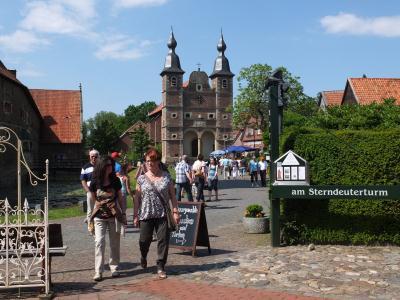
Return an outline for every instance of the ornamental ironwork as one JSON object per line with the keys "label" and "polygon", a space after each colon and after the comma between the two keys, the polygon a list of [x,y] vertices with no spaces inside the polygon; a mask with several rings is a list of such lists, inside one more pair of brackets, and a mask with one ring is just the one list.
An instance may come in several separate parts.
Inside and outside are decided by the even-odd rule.
{"label": "ornamental ironwork", "polygon": [[[16,202],[6,199],[0,200],[0,289],[22,288],[33,287],[44,287],[46,295],[49,293],[49,265],[48,220],[48,177],[49,163],[46,159],[46,172],[41,177],[36,175],[31,169],[25,158],[23,150],[22,142],[16,133],[10,128],[0,126],[0,155],[6,152],[8,149],[16,151],[17,161],[16,165],[17,173],[17,205],[13,207],[11,203]],[[21,198],[22,190],[21,180],[22,168],[25,168],[31,185],[36,186],[41,181],[46,184],[46,194],[44,197],[42,205],[36,205],[35,208],[31,208],[26,198],[23,203]]]}

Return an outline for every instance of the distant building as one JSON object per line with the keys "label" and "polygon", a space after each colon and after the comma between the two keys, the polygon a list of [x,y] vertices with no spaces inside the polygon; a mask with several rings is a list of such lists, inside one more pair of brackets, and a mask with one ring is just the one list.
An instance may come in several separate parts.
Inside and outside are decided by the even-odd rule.
{"label": "distant building", "polygon": [[324,91],[318,94],[318,105],[321,109],[325,110],[328,106],[338,105],[342,105],[341,104],[343,97],[344,91],[342,90],[335,90],[333,91]]}
{"label": "distant building", "polygon": [[[51,168],[68,168],[80,166],[82,157],[82,99],[80,90],[69,91],[63,90],[30,90],[17,79],[16,71],[7,69],[0,60],[0,125],[14,130],[22,141],[24,156],[30,167],[40,166],[44,167],[45,160],[49,159]],[[16,175],[17,169],[16,152],[8,146],[5,152],[0,154],[0,166],[2,173],[0,180],[0,200],[11,194],[5,187],[16,186]],[[4,139],[5,131],[0,131],[0,135]],[[16,143],[15,139],[12,143]]]}
{"label": "distant building", "polygon": [[132,148],[132,144],[133,142],[131,136],[132,133],[137,129],[141,127],[145,129],[148,134],[149,132],[149,124],[143,123],[142,121],[138,121],[122,133],[115,147],[117,149],[122,152],[126,153]]}
{"label": "distant building", "polygon": [[43,161],[48,158],[52,163],[60,167],[67,166],[72,167],[72,165],[81,164],[83,148],[82,141],[82,99],[80,90],[59,90],[29,89],[41,114],[43,119],[41,130],[39,161]]}
{"label": "distant building", "polygon": [[382,103],[384,99],[393,98],[397,100],[395,104],[400,105],[400,78],[348,78],[344,92],[343,98],[341,104],[356,104],[363,105],[370,104],[374,102],[378,103]]}
{"label": "distant building", "polygon": [[318,94],[318,103],[319,107],[325,110],[328,106],[337,105],[354,104],[365,105],[373,103],[381,103],[386,99],[392,98],[396,100],[395,104],[400,105],[400,78],[368,78],[365,76],[361,78],[348,78],[346,82],[345,90],[329,91],[324,91]]}
{"label": "distant building", "polygon": [[[150,136],[154,142],[161,141],[163,157],[163,161],[175,161],[184,153],[193,159],[200,153],[207,157],[213,150],[225,148],[227,141],[232,141],[232,113],[226,109],[233,106],[233,79],[234,75],[230,70],[229,62],[225,55],[226,45],[222,33],[217,48],[219,54],[215,61],[213,72],[209,76],[199,68],[191,73],[187,82],[183,83],[183,76],[184,72],[181,68],[179,57],[175,52],[177,43],[172,32],[168,42],[169,51],[165,60],[165,64],[161,73],[162,81],[162,102],[158,108],[149,114],[153,118],[150,122]],[[211,86],[209,80],[211,78]]]}

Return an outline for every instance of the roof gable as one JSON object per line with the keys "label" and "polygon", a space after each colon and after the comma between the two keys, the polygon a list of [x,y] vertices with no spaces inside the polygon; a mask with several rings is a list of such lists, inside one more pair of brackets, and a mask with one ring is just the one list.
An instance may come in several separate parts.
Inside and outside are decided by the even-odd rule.
{"label": "roof gable", "polygon": [[396,98],[396,104],[400,106],[400,78],[348,78],[348,85],[346,85],[346,88],[351,88],[359,105],[363,105],[370,104],[374,102],[378,103],[382,103],[384,99],[391,98]]}
{"label": "roof gable", "polygon": [[41,137],[41,142],[46,143],[81,143],[81,130],[82,122],[81,113],[82,109],[81,102],[81,92],[78,90],[55,90],[31,89],[30,91],[35,102],[38,107],[43,119],[44,124]]}
{"label": "roof gable", "polygon": [[345,90],[335,90],[331,91],[325,91],[321,92],[321,95],[324,100],[324,101],[327,106],[336,105],[341,105],[343,97],[344,91]]}

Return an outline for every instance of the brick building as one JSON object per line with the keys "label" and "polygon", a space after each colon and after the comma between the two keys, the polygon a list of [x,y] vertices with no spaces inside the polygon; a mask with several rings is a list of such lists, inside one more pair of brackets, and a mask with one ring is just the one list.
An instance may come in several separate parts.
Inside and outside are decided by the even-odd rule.
{"label": "brick building", "polygon": [[[0,126],[11,128],[21,139],[25,157],[28,163],[32,164],[39,155],[40,129],[42,124],[42,117],[27,87],[17,79],[15,70],[8,70],[0,60]],[[4,187],[17,183],[16,178],[16,170],[17,162],[16,153],[9,145],[5,148],[1,149],[6,151],[0,154],[0,167],[2,175],[0,177],[0,199],[4,199],[6,195]],[[0,130],[0,136],[2,140],[7,139],[7,134],[4,130]],[[16,139],[11,139],[10,142],[16,146]]]}
{"label": "brick building", "polygon": [[187,82],[183,83],[183,76],[184,72],[181,68],[179,57],[175,52],[177,44],[172,31],[167,45],[169,49],[161,75],[162,79],[162,102],[158,108],[150,114],[154,118],[150,123],[152,139],[157,143],[158,137],[157,121],[160,126],[163,161],[176,161],[181,154],[186,154],[193,159],[200,153],[207,157],[213,150],[225,148],[227,141],[232,141],[232,113],[226,108],[231,108],[233,104],[233,79],[234,75],[230,70],[229,62],[225,55],[226,45],[222,35],[217,46],[218,54],[214,64],[213,72],[209,76],[199,69],[191,73]]}
{"label": "brick building", "polygon": [[[81,134],[82,118],[82,103],[80,90],[69,91],[63,90],[30,90],[17,79],[16,71],[7,69],[0,60],[0,125],[14,130],[22,142],[24,156],[30,167],[43,167],[45,160],[49,159],[51,169],[73,169],[74,172],[78,172],[82,162],[82,138]],[[0,154],[0,166],[2,173],[0,180],[0,200],[13,194],[13,187],[16,187],[17,157],[16,153],[9,145],[5,152]],[[6,132],[1,129],[0,136],[4,141]],[[12,144],[16,145],[16,140],[12,140]]]}

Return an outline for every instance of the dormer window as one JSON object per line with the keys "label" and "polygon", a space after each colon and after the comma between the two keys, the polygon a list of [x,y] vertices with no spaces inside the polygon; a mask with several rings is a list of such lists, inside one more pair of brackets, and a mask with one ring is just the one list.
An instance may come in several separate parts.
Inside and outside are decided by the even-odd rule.
{"label": "dormer window", "polygon": [[228,87],[228,83],[227,79],[223,79],[222,82],[222,88],[227,88]]}
{"label": "dormer window", "polygon": [[176,87],[177,85],[177,78],[175,77],[171,77],[171,85],[172,87]]}
{"label": "dormer window", "polygon": [[202,84],[196,84],[196,91],[199,92],[203,90]]}

